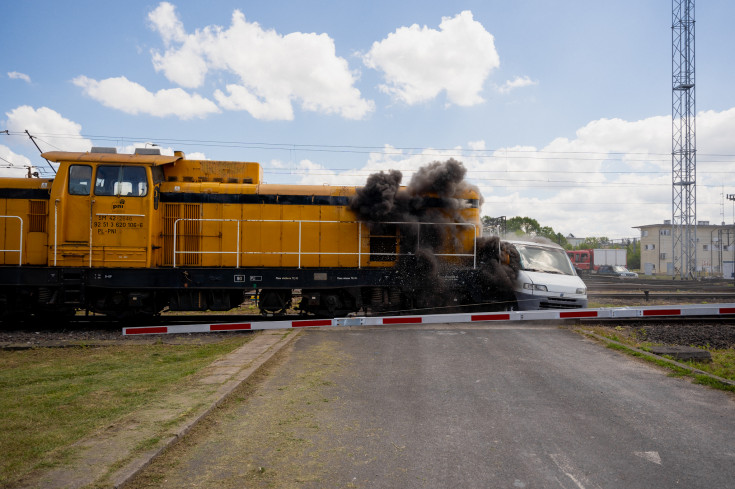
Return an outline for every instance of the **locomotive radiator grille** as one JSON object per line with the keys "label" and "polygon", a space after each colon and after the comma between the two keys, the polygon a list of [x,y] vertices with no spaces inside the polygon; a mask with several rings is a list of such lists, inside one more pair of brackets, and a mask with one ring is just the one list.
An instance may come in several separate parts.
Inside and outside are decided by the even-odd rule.
{"label": "locomotive radiator grille", "polygon": [[47,201],[35,201],[31,200],[29,203],[28,221],[29,219],[29,232],[40,232],[45,233],[47,229]]}
{"label": "locomotive radiator grille", "polygon": [[172,266],[174,262],[174,226],[177,220],[184,219],[176,224],[176,250],[179,254],[176,259],[177,265],[201,265],[201,240],[202,236],[201,221],[201,204],[164,204],[163,209],[163,265]]}

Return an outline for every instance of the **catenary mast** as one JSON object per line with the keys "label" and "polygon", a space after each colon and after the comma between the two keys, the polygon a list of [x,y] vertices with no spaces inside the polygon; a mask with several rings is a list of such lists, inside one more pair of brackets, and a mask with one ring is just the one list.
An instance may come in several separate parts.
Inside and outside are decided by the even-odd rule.
{"label": "catenary mast", "polygon": [[695,39],[694,0],[672,0],[673,7],[672,26],[672,233],[673,274],[683,279],[694,279],[696,274],[696,225],[696,115],[695,92]]}

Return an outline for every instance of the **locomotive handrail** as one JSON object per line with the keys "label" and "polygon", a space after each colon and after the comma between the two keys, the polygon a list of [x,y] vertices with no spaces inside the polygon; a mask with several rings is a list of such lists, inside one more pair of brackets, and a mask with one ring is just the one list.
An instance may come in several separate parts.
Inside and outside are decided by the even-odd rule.
{"label": "locomotive handrail", "polygon": [[[240,254],[239,250],[240,240],[239,236],[240,234],[240,227],[239,223],[244,220],[232,219],[204,219],[182,218],[174,220],[173,231],[173,241],[172,245],[173,249],[173,262],[172,267],[176,268],[176,258],[177,254],[205,254],[209,253],[216,254],[236,254],[236,268],[239,268],[239,258]],[[237,241],[237,251],[222,251],[218,252],[210,251],[177,251],[176,247],[177,231],[178,223],[182,221],[203,222],[211,222],[209,221],[218,222],[237,222],[237,228],[238,237]]]}
{"label": "locomotive handrail", "polygon": [[53,247],[54,251],[54,260],[53,267],[57,266],[57,253],[58,245],[57,241],[58,229],[58,206],[61,200],[56,198],[54,208],[54,243]]}
{"label": "locomotive handrail", "polygon": [[[236,268],[240,268],[240,254],[278,255],[298,255],[298,268],[301,269],[301,255],[358,255],[358,268],[362,268],[361,264],[362,250],[362,225],[370,224],[362,221],[335,221],[313,220],[269,220],[247,219],[216,219],[194,218],[179,218],[174,221],[172,247],[172,267],[176,268],[176,258],[178,254],[236,254]],[[177,232],[178,222],[237,222],[237,230],[236,251],[178,251],[176,246],[178,233]],[[271,223],[299,223],[298,251],[294,252],[285,251],[271,252],[255,251],[249,252],[240,250],[240,222]],[[312,252],[301,251],[302,231],[303,223],[330,224],[358,224],[358,252],[326,252],[322,251]],[[470,223],[396,222],[382,222],[378,224],[418,225],[417,237],[417,243],[420,243],[420,233],[421,225],[468,226],[475,228],[472,253],[438,253],[434,256],[459,257],[473,257],[473,268],[476,268],[477,240],[477,225]],[[391,256],[400,256],[400,253],[381,252],[380,255]]]}
{"label": "locomotive handrail", "polygon": [[0,215],[0,218],[5,218],[9,219],[11,218],[18,219],[20,223],[19,244],[19,248],[17,249],[0,250],[0,252],[19,252],[19,266],[22,266],[22,252],[23,230],[23,221],[20,216],[6,215]]}

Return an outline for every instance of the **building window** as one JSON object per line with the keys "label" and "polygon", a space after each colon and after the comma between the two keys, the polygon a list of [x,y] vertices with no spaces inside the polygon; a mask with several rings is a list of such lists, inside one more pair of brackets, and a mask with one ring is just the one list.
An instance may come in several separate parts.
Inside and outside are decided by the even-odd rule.
{"label": "building window", "polygon": [[642,230],[641,232],[641,236],[643,237],[647,237],[648,235],[648,230]]}
{"label": "building window", "polygon": [[666,258],[666,253],[660,253],[660,258],[661,260],[665,260],[667,257]]}
{"label": "building window", "polygon": [[660,235],[663,236],[670,236],[671,234],[671,229],[661,229],[660,231]]}
{"label": "building window", "polygon": [[655,244],[646,244],[644,249],[647,250],[654,250],[655,248]]}

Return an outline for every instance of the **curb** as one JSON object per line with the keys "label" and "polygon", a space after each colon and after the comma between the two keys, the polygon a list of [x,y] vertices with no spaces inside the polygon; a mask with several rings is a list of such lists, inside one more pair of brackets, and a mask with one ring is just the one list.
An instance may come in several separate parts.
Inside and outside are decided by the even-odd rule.
{"label": "curb", "polygon": [[164,439],[163,444],[138,456],[127,463],[110,476],[114,489],[123,488],[158,457],[182,439],[214,410],[230,397],[235,390],[259,371],[280,351],[301,334],[299,330],[292,334],[286,335],[273,345],[264,353],[260,355],[246,368],[240,371],[222,385],[217,392],[217,397],[211,405],[187,421],[172,435]]}

